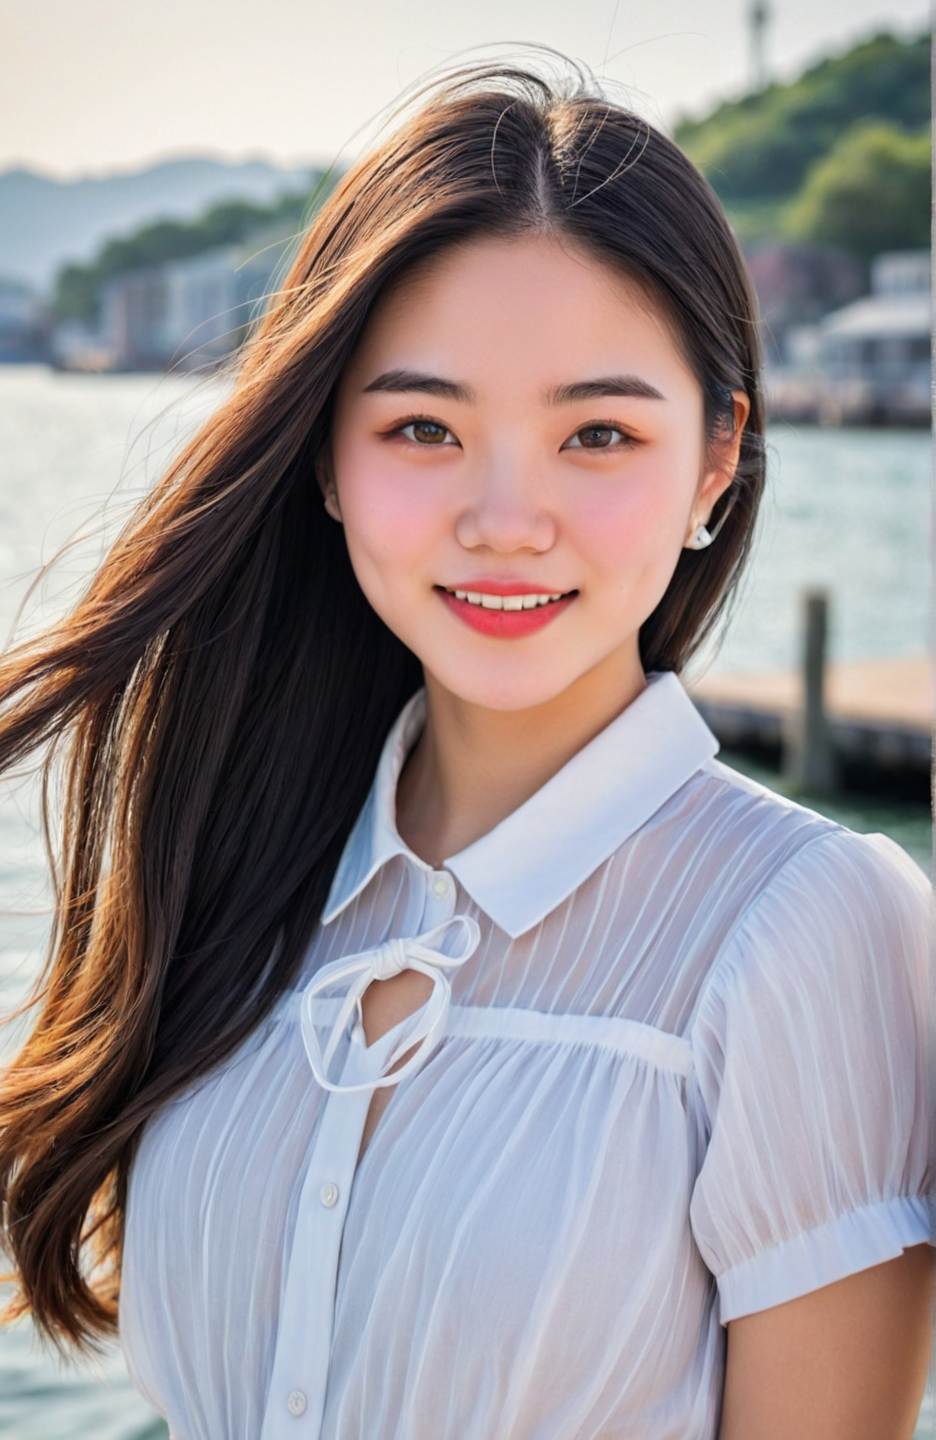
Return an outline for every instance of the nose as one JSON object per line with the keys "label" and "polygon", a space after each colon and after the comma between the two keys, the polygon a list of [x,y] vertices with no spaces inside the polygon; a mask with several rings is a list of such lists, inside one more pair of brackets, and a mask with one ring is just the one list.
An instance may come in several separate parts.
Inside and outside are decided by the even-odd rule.
{"label": "nose", "polygon": [[467,501],[459,518],[459,539],[468,547],[486,546],[492,550],[507,552],[528,547],[538,550],[548,548],[555,536],[556,524],[548,488],[532,463],[515,457],[489,468]]}

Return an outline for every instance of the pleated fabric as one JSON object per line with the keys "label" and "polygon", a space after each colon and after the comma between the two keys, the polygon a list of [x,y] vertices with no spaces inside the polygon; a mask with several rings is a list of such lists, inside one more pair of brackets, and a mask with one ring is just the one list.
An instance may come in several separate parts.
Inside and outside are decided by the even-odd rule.
{"label": "pleated fabric", "polygon": [[[425,689],[411,696],[391,730],[296,985],[236,1053],[158,1111],[147,1123],[131,1170],[119,1321],[121,1345],[135,1386],[184,1440],[716,1440],[729,1323],[891,1258],[932,1236],[925,1063],[932,886],[920,867],[888,836],[857,833],[729,768],[677,674],[651,671],[646,689],[526,802],[479,840],[435,869],[407,848],[395,826],[396,780],[425,720]],[[367,985],[409,968],[432,984],[429,1000],[368,1046],[359,1001]],[[360,1158],[361,1132],[375,1088],[393,1094]]]}

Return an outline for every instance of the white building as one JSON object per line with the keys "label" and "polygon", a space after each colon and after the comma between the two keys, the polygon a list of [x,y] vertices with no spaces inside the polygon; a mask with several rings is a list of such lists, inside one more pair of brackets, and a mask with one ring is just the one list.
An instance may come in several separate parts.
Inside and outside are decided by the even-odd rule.
{"label": "white building", "polygon": [[853,423],[929,425],[931,412],[931,258],[929,249],[881,253],[871,264],[871,292],[829,312],[815,323],[790,327],[786,339],[788,364],[767,370],[768,403],[772,414],[830,424]]}
{"label": "white building", "polygon": [[842,410],[845,417],[855,411],[892,421],[929,419],[931,398],[931,258],[928,249],[885,253],[873,260],[871,271],[871,293],[825,316],[817,327],[817,360],[824,378],[831,387],[830,408]]}
{"label": "white building", "polygon": [[240,344],[246,326],[257,316],[282,271],[292,237],[281,230],[264,229],[245,242],[222,245],[196,255],[115,276],[101,287],[101,341],[118,369],[169,369],[180,371],[210,369]]}

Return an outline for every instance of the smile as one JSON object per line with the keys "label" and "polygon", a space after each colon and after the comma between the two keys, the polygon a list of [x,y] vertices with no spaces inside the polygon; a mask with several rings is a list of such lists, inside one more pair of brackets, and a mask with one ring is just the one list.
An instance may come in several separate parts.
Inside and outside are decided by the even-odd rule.
{"label": "smile", "polygon": [[551,623],[573,603],[579,592],[574,591],[558,596],[539,594],[504,596],[473,592],[453,592],[436,585],[435,591],[453,614],[480,633],[501,638],[517,638],[531,633]]}
{"label": "smile", "polygon": [[575,593],[571,591],[560,594],[531,593],[526,595],[500,595],[483,592],[453,590],[443,586],[447,593],[469,603],[483,606],[490,609],[517,610],[528,610],[541,605],[554,603]]}

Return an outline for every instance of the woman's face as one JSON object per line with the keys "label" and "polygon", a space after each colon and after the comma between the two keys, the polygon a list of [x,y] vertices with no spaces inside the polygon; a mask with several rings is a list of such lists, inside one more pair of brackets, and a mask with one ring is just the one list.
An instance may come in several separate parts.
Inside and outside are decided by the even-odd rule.
{"label": "woman's face", "polygon": [[[660,602],[695,523],[704,522],[730,480],[749,406],[743,391],[736,392],[736,436],[722,447],[718,471],[703,472],[703,394],[662,323],[633,285],[563,238],[481,239],[447,251],[380,297],[337,389],[331,436],[331,466],[351,564],[369,603],[436,681],[467,702],[503,710],[544,704],[603,667],[622,686],[641,688],[638,629]],[[519,581],[530,594],[578,593],[549,622],[521,636],[486,633],[467,623],[438,592],[496,580]],[[609,377],[631,378],[640,393],[551,398],[549,391]],[[379,378],[402,370],[447,383],[420,385],[412,374],[403,384]]]}

